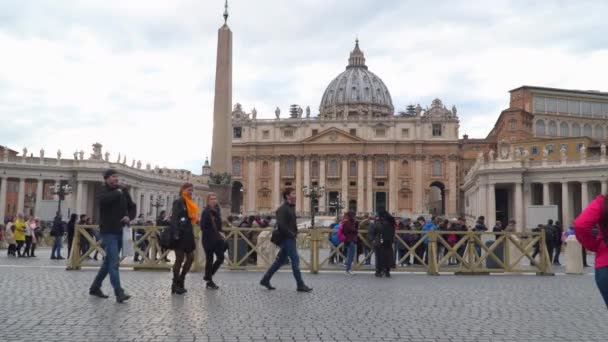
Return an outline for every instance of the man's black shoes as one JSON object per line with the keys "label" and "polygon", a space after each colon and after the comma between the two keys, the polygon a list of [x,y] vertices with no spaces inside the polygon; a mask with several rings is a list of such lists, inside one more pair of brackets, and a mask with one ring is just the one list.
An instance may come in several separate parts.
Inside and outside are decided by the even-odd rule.
{"label": "man's black shoes", "polygon": [[266,281],[262,280],[261,282],[260,280],[260,285],[261,285],[268,289],[269,290],[275,290],[276,288],[272,286],[271,285],[269,281]]}
{"label": "man's black shoes", "polygon": [[104,294],[101,290],[102,289],[95,289],[97,290],[90,289],[89,293],[90,295],[105,299],[109,298],[109,296]]}
{"label": "man's black shoes", "polygon": [[303,285],[297,288],[298,293],[299,292],[311,292],[313,289],[305,285]]}
{"label": "man's black shoes", "polygon": [[130,299],[131,297],[131,296],[123,292],[116,296],[116,300],[118,303],[122,303]]}

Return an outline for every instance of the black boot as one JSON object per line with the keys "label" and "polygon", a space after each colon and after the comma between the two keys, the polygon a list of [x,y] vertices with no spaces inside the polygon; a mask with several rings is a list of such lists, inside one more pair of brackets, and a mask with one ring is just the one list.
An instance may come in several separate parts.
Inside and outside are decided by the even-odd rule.
{"label": "black boot", "polygon": [[219,289],[219,285],[218,287],[212,280],[208,281],[207,280],[206,287],[206,288],[215,290]]}
{"label": "black boot", "polygon": [[174,278],[172,283],[171,290],[172,294],[176,294],[181,295],[185,293],[186,291],[181,285],[181,280],[178,278]]}
{"label": "black boot", "polygon": [[180,287],[183,291],[184,294],[185,292],[186,294],[187,290],[185,287],[185,275],[182,275],[179,280],[178,283]]}

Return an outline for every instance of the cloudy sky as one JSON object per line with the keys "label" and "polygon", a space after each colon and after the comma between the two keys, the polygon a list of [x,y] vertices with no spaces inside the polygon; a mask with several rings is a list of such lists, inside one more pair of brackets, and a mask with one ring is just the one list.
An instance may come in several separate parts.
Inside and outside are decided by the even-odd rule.
{"label": "cloudy sky", "polygon": [[[501,110],[508,106],[508,91],[522,85],[531,85],[608,91],[608,28],[608,1],[516,1],[278,0],[231,0],[229,22],[234,38],[233,102],[240,102],[247,111],[256,106],[258,117],[271,118],[277,105],[286,113],[290,104],[310,105],[315,114],[325,87],[345,66],[357,36],[371,71],[382,78],[390,90],[397,111],[409,104],[429,105],[436,96],[459,109],[461,132],[477,139],[487,136]],[[59,148],[69,158],[76,149],[90,153],[92,144],[99,141],[115,160],[118,153],[155,165],[188,169],[198,173],[206,156],[210,156],[217,30],[222,23],[223,0],[1,0],[0,7],[0,143],[19,151],[25,146],[36,155],[42,147],[53,157]]]}

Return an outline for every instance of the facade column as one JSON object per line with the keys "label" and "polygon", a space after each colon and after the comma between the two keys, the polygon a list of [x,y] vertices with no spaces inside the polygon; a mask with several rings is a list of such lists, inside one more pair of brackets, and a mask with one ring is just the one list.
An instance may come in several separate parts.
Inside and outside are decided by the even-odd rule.
{"label": "facade column", "polygon": [[[3,177],[0,181],[0,222],[3,223],[6,215],[6,203],[7,185],[8,181],[7,177]],[[7,154],[6,149],[5,150],[5,159]]]}
{"label": "facade column", "polygon": [[543,195],[542,204],[545,205],[549,205],[550,203],[550,202],[549,183],[542,183],[543,191]]}
{"label": "facade column", "polygon": [[34,211],[34,215],[39,218],[41,214],[40,212],[43,195],[43,186],[44,180],[42,179],[38,179],[37,182],[36,195]]}
{"label": "facade column", "polygon": [[487,220],[487,226],[489,227],[493,226],[496,222],[496,212],[495,189],[495,185],[494,183],[490,183],[489,185],[488,183],[487,194],[487,205],[488,209]]}
{"label": "facade column", "polygon": [[423,171],[424,155],[416,155],[414,165],[414,187],[413,192],[414,206],[413,211],[417,213],[425,212],[425,205],[424,201],[425,197],[423,179]]}
{"label": "facade column", "polygon": [[571,223],[572,220],[571,215],[569,195],[568,189],[569,190],[568,182],[562,182],[562,225],[565,227],[569,227]]}
{"label": "facade column", "polygon": [[[325,156],[323,156],[319,161],[319,186],[321,187],[325,187],[325,183],[326,177],[325,169],[326,161]],[[319,198],[318,200],[319,212],[323,213],[327,213],[326,199],[327,197],[327,190],[326,190],[324,195]]]}
{"label": "facade column", "polygon": [[605,180],[601,182],[601,194],[606,195],[608,192],[608,181]]}
{"label": "facade column", "polygon": [[525,224],[523,221],[524,213],[524,209],[523,205],[524,201],[522,194],[522,183],[514,183],[514,195],[515,213],[516,227],[516,231],[521,232],[524,230]]}
{"label": "facade column", "polygon": [[275,157],[273,163],[274,163],[273,182],[272,194],[273,198],[273,208],[276,209],[280,206],[281,202],[280,185],[280,157],[276,156],[278,157]]}
{"label": "facade column", "polygon": [[301,213],[302,211],[304,199],[302,187],[302,157],[297,155],[296,159],[296,163],[295,167],[296,167],[295,173],[296,181],[295,179],[296,202],[296,212]]}
{"label": "facade column", "polygon": [[365,160],[361,156],[358,158],[357,165],[357,212],[359,213],[368,212],[365,210],[364,189],[364,166]]}
{"label": "facade column", "polygon": [[584,210],[587,206],[589,203],[589,199],[588,182],[586,181],[581,181],[581,210]]}
{"label": "facade column", "polygon": [[24,210],[25,192],[25,178],[20,178],[19,181],[18,190],[18,194],[17,213],[20,214],[18,213],[24,214]]}
{"label": "facade column", "polygon": [[389,200],[388,211],[391,213],[398,213],[397,199],[398,201],[398,180],[397,159],[396,155],[389,158]]}
{"label": "facade column", "polygon": [[366,189],[367,199],[366,204],[367,204],[366,208],[366,212],[371,214],[375,211],[373,205],[373,157],[369,155],[367,162],[367,182]]}
{"label": "facade column", "polygon": [[[304,157],[303,166],[303,186],[310,189],[311,186],[310,181],[310,158],[307,156]],[[311,212],[310,199],[311,198],[303,197],[303,203],[302,207],[303,209],[304,215],[310,215]]]}
{"label": "facade column", "polygon": [[344,209],[342,210],[342,214],[348,211],[348,205],[349,201],[348,194],[348,166],[349,162],[347,156],[343,156],[342,158],[341,167],[341,192],[340,196],[341,200],[344,204]]}
{"label": "facade column", "polygon": [[[458,216],[459,213],[458,208],[458,201],[460,190],[457,178],[458,162],[458,156],[454,155],[450,155],[448,158],[448,167],[447,171],[448,175],[448,194],[445,199],[446,205],[445,204],[446,214],[450,216]],[[463,208],[463,205],[460,206]]]}
{"label": "facade column", "polygon": [[248,187],[247,192],[248,198],[247,202],[248,202],[247,210],[250,214],[254,214],[257,210],[256,201],[257,186],[256,171],[256,157],[250,157],[248,163],[248,180],[247,178]]}

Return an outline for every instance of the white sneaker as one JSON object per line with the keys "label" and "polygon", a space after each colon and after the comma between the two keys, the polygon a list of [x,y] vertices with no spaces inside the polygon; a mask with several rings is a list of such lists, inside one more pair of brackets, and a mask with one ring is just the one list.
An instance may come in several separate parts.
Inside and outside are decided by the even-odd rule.
{"label": "white sneaker", "polygon": [[356,274],[352,273],[352,271],[346,271],[345,274],[348,275],[353,276]]}

